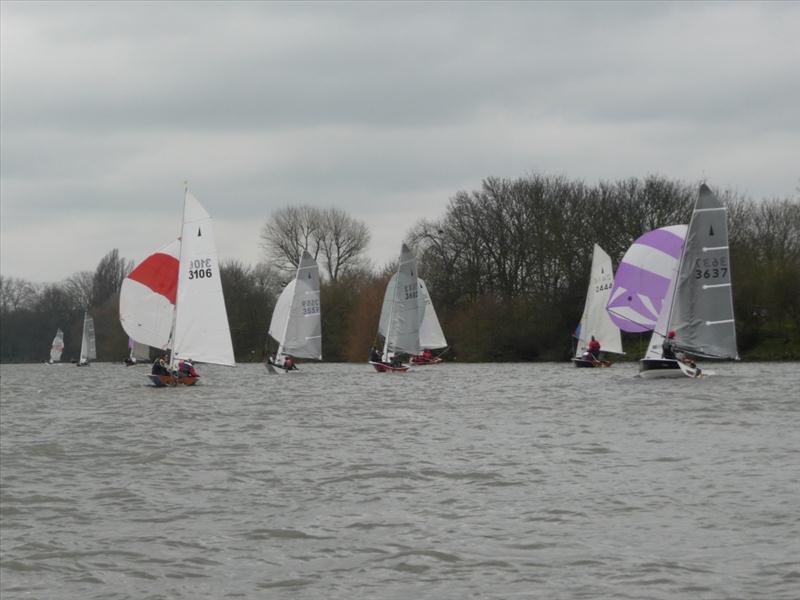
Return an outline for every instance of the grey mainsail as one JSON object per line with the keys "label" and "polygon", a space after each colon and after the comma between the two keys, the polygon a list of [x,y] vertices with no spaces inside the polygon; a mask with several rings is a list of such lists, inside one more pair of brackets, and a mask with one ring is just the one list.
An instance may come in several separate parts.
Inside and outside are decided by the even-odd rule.
{"label": "grey mainsail", "polygon": [[677,275],[675,294],[669,318],[669,329],[676,331],[676,347],[698,357],[726,359],[738,359],[732,298],[730,262],[727,223],[727,210],[707,186],[702,183],[690,222]]}
{"label": "grey mainsail", "polygon": [[385,338],[383,357],[385,362],[390,352],[398,353],[419,354],[421,350],[419,336],[419,312],[417,271],[416,258],[407,245],[403,243],[397,272],[388,286],[384,299],[380,329]]}

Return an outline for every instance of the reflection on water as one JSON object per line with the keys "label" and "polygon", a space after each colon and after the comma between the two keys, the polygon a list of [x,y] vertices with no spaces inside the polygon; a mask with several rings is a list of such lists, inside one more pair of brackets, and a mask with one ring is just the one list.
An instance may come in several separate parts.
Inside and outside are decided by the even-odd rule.
{"label": "reflection on water", "polygon": [[635,364],[604,370],[579,370],[567,364],[439,365],[404,375],[376,374],[366,365],[304,365],[300,373],[269,376],[261,365],[201,368],[202,382],[192,389],[156,389],[145,385],[147,368],[97,364],[89,368],[2,365],[0,393],[0,590],[3,598],[207,598],[284,596],[308,598],[546,598],[563,597],[664,598],[797,597],[800,586],[800,518],[800,427],[798,365],[717,365],[718,376],[699,380],[645,381],[634,378]]}

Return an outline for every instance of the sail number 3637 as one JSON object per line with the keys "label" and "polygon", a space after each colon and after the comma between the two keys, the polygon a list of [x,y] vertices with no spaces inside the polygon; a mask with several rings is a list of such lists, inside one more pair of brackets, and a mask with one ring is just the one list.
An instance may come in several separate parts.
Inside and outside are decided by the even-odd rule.
{"label": "sail number 3637", "polygon": [[204,259],[194,259],[189,262],[188,278],[191,280],[194,279],[203,279],[212,277],[211,258],[206,258]]}

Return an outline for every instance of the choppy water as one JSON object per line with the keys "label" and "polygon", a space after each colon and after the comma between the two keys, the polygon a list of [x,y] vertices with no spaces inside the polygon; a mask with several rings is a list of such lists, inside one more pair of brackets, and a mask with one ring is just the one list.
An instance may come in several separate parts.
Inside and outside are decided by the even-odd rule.
{"label": "choppy water", "polygon": [[312,365],[299,374],[268,376],[262,366],[202,367],[203,385],[176,390],[145,387],[145,368],[98,364],[88,368],[4,365],[0,373],[0,509],[0,593],[3,598],[398,598],[799,598],[800,582],[800,364],[718,365],[717,376],[700,380],[644,381],[634,378],[635,364],[606,370],[579,370],[565,364],[505,365],[441,365],[405,375],[378,375],[364,365]]}

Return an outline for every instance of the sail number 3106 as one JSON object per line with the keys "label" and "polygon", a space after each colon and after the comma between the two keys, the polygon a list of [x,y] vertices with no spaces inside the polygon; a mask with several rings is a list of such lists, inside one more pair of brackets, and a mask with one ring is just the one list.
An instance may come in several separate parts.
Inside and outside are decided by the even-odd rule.
{"label": "sail number 3106", "polygon": [[211,258],[206,258],[204,259],[194,259],[189,262],[188,278],[191,280],[194,279],[212,278]]}

